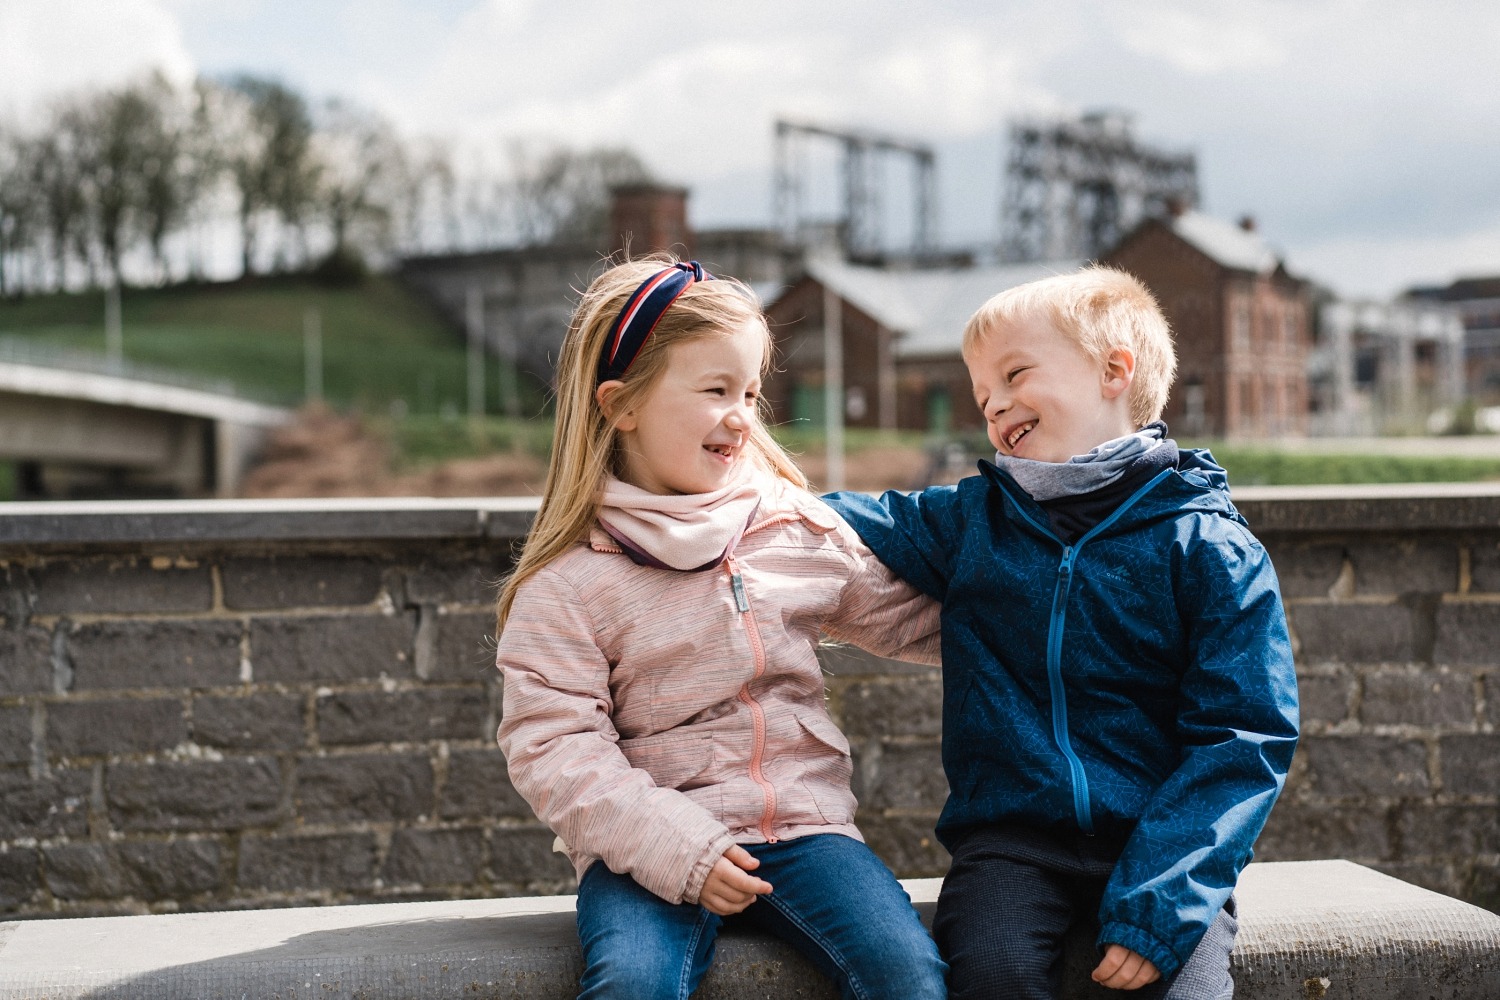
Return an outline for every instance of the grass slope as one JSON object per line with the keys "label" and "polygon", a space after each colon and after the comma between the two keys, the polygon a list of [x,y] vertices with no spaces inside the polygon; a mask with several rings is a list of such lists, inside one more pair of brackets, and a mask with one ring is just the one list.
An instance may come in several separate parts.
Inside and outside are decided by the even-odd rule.
{"label": "grass slope", "polygon": [[[321,318],[325,397],[336,406],[384,412],[399,399],[410,413],[433,413],[466,407],[465,351],[460,338],[426,305],[392,278],[377,275],[358,287],[330,288],[302,278],[278,278],[214,285],[185,285],[162,289],[126,289],[121,298],[124,350],[127,360],[232,381],[241,393],[281,404],[301,403],[305,385],[303,328],[306,311],[316,308]],[[20,336],[47,347],[104,352],[103,292],[0,300],[0,335]],[[493,408],[496,381],[492,370],[488,381]]]}

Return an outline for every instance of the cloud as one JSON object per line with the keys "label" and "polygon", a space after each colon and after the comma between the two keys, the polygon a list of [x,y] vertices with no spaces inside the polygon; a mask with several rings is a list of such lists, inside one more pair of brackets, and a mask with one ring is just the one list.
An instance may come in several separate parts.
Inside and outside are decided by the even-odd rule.
{"label": "cloud", "polygon": [[185,45],[178,19],[163,1],[147,0],[6,0],[0,8],[0,116],[13,117],[35,114],[38,104],[57,94],[88,86],[108,85],[158,69],[177,81],[191,80],[196,66]]}

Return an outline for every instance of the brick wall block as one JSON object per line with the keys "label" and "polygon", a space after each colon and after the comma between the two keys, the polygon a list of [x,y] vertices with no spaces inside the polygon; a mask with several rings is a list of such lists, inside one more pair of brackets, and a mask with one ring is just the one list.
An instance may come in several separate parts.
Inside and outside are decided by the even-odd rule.
{"label": "brick wall block", "polygon": [[232,621],[201,620],[195,621],[107,621],[74,626],[66,642],[74,670],[75,690],[106,689],[200,688],[238,685],[240,676],[240,623]]}
{"label": "brick wall block", "polygon": [[1458,590],[1459,548],[1454,542],[1419,542],[1410,540],[1397,542],[1352,542],[1347,549],[1355,574],[1356,594],[1449,593]]}
{"label": "brick wall block", "polygon": [[112,764],[105,771],[105,794],[110,821],[120,830],[227,830],[272,824],[281,818],[281,764],[271,758],[249,758],[235,760]]}
{"label": "brick wall block", "polygon": [[880,748],[878,761],[861,760],[856,767],[856,794],[863,808],[871,810],[902,809],[940,810],[946,798],[947,788],[937,743],[917,745],[887,745]]}
{"label": "brick wall block", "polygon": [[1345,673],[1331,675],[1311,675],[1303,673],[1298,675],[1298,691],[1300,716],[1303,724],[1318,723],[1336,724],[1345,720],[1348,716],[1355,686],[1355,678]]}
{"label": "brick wall block", "polygon": [[529,827],[525,828],[497,828],[490,832],[490,870],[493,881],[513,883],[526,883],[544,880],[551,880],[573,884],[576,880],[572,864],[563,853],[553,851],[554,834],[546,828]]}
{"label": "brick wall block", "polygon": [[45,881],[53,896],[67,900],[131,897],[146,900],[179,899],[219,889],[224,883],[220,844],[210,839],[186,839],[169,842],[76,843],[44,847]]}
{"label": "brick wall block", "polygon": [[23,705],[12,707],[0,707],[0,765],[29,763],[31,759],[32,730],[31,725],[31,710]]}
{"label": "brick wall block", "polygon": [[509,782],[504,756],[496,746],[483,750],[453,751],[449,758],[446,778],[438,805],[439,817],[450,820],[456,819],[533,818],[531,808]]}
{"label": "brick wall block", "polygon": [[1431,791],[1427,768],[1427,747],[1419,741],[1385,737],[1355,736],[1351,737],[1309,737],[1301,741],[1298,752],[1307,760],[1310,788],[1318,794],[1337,797],[1350,796],[1423,796]]}
{"label": "brick wall block", "polygon": [[1485,541],[1470,547],[1470,589],[1474,592],[1500,592],[1500,542]]}
{"label": "brick wall block", "polygon": [[1400,808],[1397,829],[1400,840],[1400,858],[1411,860],[1434,857],[1469,860],[1475,856],[1500,854],[1500,805],[1433,805],[1425,803],[1407,803]]}
{"label": "brick wall block", "polygon": [[1365,676],[1361,718],[1367,724],[1457,725],[1465,726],[1474,724],[1476,707],[1474,678],[1470,673],[1441,669],[1416,672],[1380,672]]}
{"label": "brick wall block", "polygon": [[946,874],[951,860],[950,855],[938,841],[934,832],[936,817],[886,816],[870,815],[862,811],[858,818],[858,824],[870,847],[886,864],[903,877],[940,877]]}
{"label": "brick wall block", "polygon": [[264,558],[231,558],[224,561],[221,570],[225,607],[249,610],[286,608],[363,605],[375,600],[382,587],[382,564],[368,558],[329,556],[271,556]]}
{"label": "brick wall block", "polygon": [[327,615],[304,617],[259,619],[252,622],[250,630],[250,653],[254,680],[259,683],[335,682],[377,678],[383,675],[393,678],[413,677],[412,642],[415,619],[411,613],[391,615],[373,614],[365,616]]}
{"label": "brick wall block", "polygon": [[168,749],[186,742],[188,733],[182,701],[162,698],[145,700],[78,701],[54,703],[47,707],[46,748],[49,757],[87,756],[124,753],[139,753]]}
{"label": "brick wall block", "polygon": [[915,736],[940,737],[942,726],[942,687],[940,679],[934,671],[934,676],[906,678],[893,682],[863,682],[850,684],[842,690],[839,703],[842,728],[853,738],[893,736]]}
{"label": "brick wall block", "polygon": [[40,887],[38,852],[32,848],[0,849],[0,910],[13,909],[30,901]]}
{"label": "brick wall block", "polygon": [[1344,557],[1343,545],[1316,543],[1297,543],[1263,539],[1276,571],[1282,595],[1285,599],[1326,597],[1342,572]]}
{"label": "brick wall block", "polygon": [[484,688],[475,686],[466,688],[431,688],[393,692],[341,692],[317,699],[317,731],[323,745],[389,742],[411,742],[448,739],[461,740],[484,739],[491,735],[484,730],[489,708]]}
{"label": "brick wall block", "polygon": [[51,641],[49,633],[41,627],[29,627],[0,629],[0,691],[0,696],[22,695],[52,691],[53,675]]}
{"label": "brick wall block", "polygon": [[[1500,796],[1500,734],[1456,734],[1439,738],[1439,760],[1444,792],[1454,795]],[[1496,825],[1500,827],[1500,806],[1494,813]]]}
{"label": "brick wall block", "polygon": [[1413,659],[1413,626],[1410,609],[1400,604],[1379,605],[1344,603],[1312,603],[1288,606],[1288,616],[1300,642],[1300,660],[1304,663],[1331,662],[1355,663],[1408,662]]}
{"label": "brick wall block", "polygon": [[34,613],[44,615],[111,613],[148,613],[206,611],[212,607],[213,591],[209,567],[205,564],[155,566],[151,560],[143,558],[101,559],[56,562],[31,570],[35,593]]}
{"label": "brick wall block", "polygon": [[1474,904],[1494,912],[1500,912],[1500,864],[1480,861],[1474,864],[1469,887],[1462,897]]}
{"label": "brick wall block", "polygon": [[1309,805],[1283,799],[1275,807],[1255,846],[1256,861],[1287,861],[1343,858],[1382,859],[1392,855],[1388,810],[1356,806]]}
{"label": "brick wall block", "polygon": [[81,836],[87,832],[89,800],[92,786],[92,771],[86,769],[52,768],[49,775],[34,780],[25,768],[0,769],[0,841],[23,837]]}
{"label": "brick wall block", "polygon": [[491,611],[450,613],[436,608],[428,608],[423,613],[432,617],[427,627],[435,630],[431,651],[431,660],[422,667],[423,675],[435,682],[474,682],[499,683],[500,675],[496,668],[495,617]]}
{"label": "brick wall block", "polygon": [[307,741],[304,719],[304,703],[302,697],[280,694],[258,694],[242,697],[199,696],[192,703],[192,728],[194,741],[203,746],[236,749],[290,749],[304,746]]}
{"label": "brick wall block", "polygon": [[458,830],[420,830],[407,829],[396,831],[392,838],[383,874],[384,881],[389,885],[415,884],[427,887],[447,885],[470,886],[481,880],[483,875],[485,845],[483,831],[478,829]]}
{"label": "brick wall block", "polygon": [[296,807],[298,816],[310,823],[410,820],[425,818],[433,809],[433,776],[431,763],[426,756],[382,753],[309,758],[299,761],[297,769]]}
{"label": "brick wall block", "polygon": [[1434,659],[1437,663],[1455,665],[1477,665],[1492,666],[1500,662],[1500,604],[1474,602],[1454,601],[1441,603],[1437,612],[1436,637]]}
{"label": "brick wall block", "polygon": [[376,844],[373,835],[365,833],[343,835],[280,837],[247,836],[241,839],[237,880],[241,889],[256,889],[281,892],[302,892],[322,890],[347,891],[367,890],[371,887],[375,876]]}
{"label": "brick wall block", "polygon": [[405,580],[406,599],[413,604],[451,604],[492,605],[497,601],[499,581],[509,571],[510,560],[502,547],[497,550],[494,560],[440,562],[436,561],[425,562],[407,572]]}

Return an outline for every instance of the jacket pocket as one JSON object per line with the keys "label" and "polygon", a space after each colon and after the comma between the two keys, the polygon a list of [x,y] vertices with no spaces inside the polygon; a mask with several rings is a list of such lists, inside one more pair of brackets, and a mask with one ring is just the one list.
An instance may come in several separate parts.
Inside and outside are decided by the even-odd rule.
{"label": "jacket pocket", "polygon": [[799,782],[815,813],[831,826],[853,824],[856,804],[851,787],[853,768],[849,741],[831,720],[817,713],[796,717],[800,726],[810,739]]}
{"label": "jacket pocket", "polygon": [[658,787],[686,791],[702,787],[714,782],[715,743],[710,734],[668,731],[648,736],[619,740],[618,747],[632,767],[646,771]]}

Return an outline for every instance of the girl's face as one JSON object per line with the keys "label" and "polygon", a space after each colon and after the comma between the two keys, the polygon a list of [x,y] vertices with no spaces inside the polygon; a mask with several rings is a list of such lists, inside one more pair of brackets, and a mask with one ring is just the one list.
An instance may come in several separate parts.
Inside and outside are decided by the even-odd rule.
{"label": "girl's face", "polygon": [[[654,387],[633,408],[615,415],[624,453],[623,480],[656,494],[696,494],[717,491],[735,478],[757,419],[756,405],[761,389],[760,371],[769,331],[757,318],[734,330],[680,342],[667,349],[667,369]],[[608,409],[606,383],[600,387],[601,403]]]}

